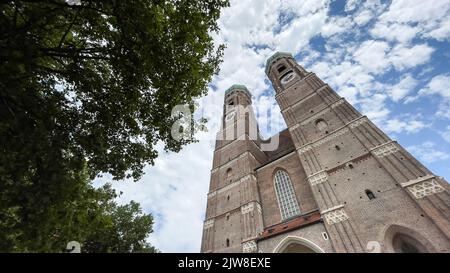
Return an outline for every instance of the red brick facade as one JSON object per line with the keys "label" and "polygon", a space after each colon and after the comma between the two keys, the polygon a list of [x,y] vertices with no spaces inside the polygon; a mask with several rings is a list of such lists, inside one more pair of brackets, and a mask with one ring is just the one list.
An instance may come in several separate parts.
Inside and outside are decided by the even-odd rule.
{"label": "red brick facade", "polygon": [[[450,252],[450,205],[449,184],[442,178],[434,175],[397,143],[393,141],[370,121],[314,74],[305,70],[288,53],[277,53],[268,60],[266,71],[276,91],[276,98],[288,128],[279,134],[278,148],[267,152],[261,147],[265,144],[259,137],[256,121],[251,105],[251,95],[244,86],[234,86],[225,92],[223,125],[216,142],[201,250],[203,252],[289,252],[302,251],[325,252]],[[277,172],[282,172],[289,182],[275,185]],[[296,214],[292,217],[283,219],[283,211]]]}

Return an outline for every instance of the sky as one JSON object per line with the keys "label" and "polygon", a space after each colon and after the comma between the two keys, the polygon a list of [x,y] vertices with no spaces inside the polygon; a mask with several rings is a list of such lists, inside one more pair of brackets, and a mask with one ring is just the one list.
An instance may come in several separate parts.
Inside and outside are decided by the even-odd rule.
{"label": "sky", "polygon": [[[211,82],[208,96],[198,100],[202,110],[200,116],[208,118],[208,132],[197,134],[199,142],[186,146],[180,153],[164,153],[162,145],[157,145],[160,155],[153,166],[145,167],[145,176],[139,181],[113,181],[113,187],[122,193],[119,202],[124,203],[134,200],[140,203],[146,213],[152,213],[155,219],[154,232],[147,240],[163,252],[199,252],[213,155],[215,134],[221,119],[224,91],[234,83],[243,84],[251,91],[262,135],[268,137],[285,128],[274,95],[274,91],[264,71],[266,60],[277,51],[291,52],[299,64],[316,74],[333,88],[340,96],[344,97],[392,138],[396,140],[435,174],[450,179],[450,0],[347,1],[305,0],[231,0],[231,6],[223,10],[219,22],[220,32],[212,33],[216,45],[223,44],[227,46],[219,72]],[[97,186],[109,180],[108,175],[96,181]]]}

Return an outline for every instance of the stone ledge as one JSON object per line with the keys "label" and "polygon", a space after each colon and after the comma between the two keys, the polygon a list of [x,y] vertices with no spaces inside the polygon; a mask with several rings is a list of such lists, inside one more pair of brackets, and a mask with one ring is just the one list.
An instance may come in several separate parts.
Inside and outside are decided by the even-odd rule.
{"label": "stone ledge", "polygon": [[285,222],[282,222],[278,224],[270,226],[265,228],[263,232],[258,236],[257,241],[263,240],[280,234],[284,233],[309,225],[322,221],[321,215],[318,209],[317,209],[298,216],[292,219]]}

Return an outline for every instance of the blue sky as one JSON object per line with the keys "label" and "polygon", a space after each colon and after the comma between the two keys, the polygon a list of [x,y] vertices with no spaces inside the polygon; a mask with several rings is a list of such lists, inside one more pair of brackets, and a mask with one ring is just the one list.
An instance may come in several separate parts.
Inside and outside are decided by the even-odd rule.
{"label": "blue sky", "polygon": [[[202,114],[209,119],[209,132],[198,136],[201,140],[197,143],[187,146],[178,154],[162,152],[162,146],[157,146],[161,152],[154,166],[146,167],[146,173],[140,182],[124,181],[113,182],[113,186],[123,193],[119,202],[134,200],[141,203],[145,211],[155,215],[155,231],[148,240],[164,252],[199,252],[214,145],[213,141],[222,112],[223,92],[234,83],[245,84],[252,93],[255,110],[261,114],[272,108],[271,116],[274,121],[270,124],[258,114],[260,127],[264,136],[268,137],[284,127],[274,96],[274,92],[264,72],[265,61],[276,51],[290,51],[299,63],[308,70],[314,72],[365,115],[371,119],[392,138],[396,140],[436,174],[450,179],[450,0],[347,1],[293,0],[231,0],[231,6],[223,11],[219,21],[220,31],[212,34],[217,45],[223,43],[227,45],[220,73],[213,78],[208,96],[198,101],[204,108]],[[106,181],[107,177],[98,182]]]}

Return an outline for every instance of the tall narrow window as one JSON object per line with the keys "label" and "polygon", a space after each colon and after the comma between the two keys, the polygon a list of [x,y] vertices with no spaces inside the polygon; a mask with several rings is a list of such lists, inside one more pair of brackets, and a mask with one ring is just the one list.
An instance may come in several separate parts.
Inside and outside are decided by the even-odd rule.
{"label": "tall narrow window", "polygon": [[275,175],[275,187],[280,209],[282,218],[284,220],[300,214],[300,210],[291,181],[288,174],[284,171],[278,170]]}
{"label": "tall narrow window", "polygon": [[229,239],[226,239],[226,247],[229,247],[230,245],[230,243]]}

